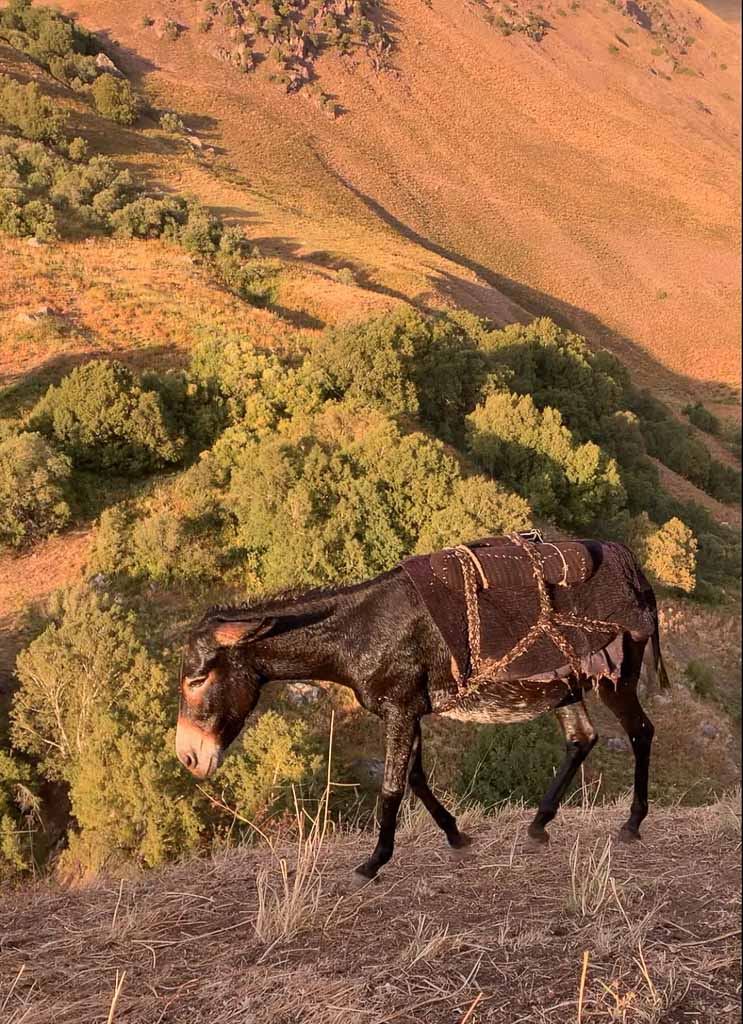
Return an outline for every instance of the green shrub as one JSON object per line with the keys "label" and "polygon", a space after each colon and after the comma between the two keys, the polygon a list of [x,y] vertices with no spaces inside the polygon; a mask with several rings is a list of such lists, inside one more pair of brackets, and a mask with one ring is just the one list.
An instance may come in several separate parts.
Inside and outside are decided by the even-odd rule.
{"label": "green shrub", "polygon": [[71,470],[69,459],[55,451],[40,434],[23,433],[0,442],[0,543],[17,547],[32,542],[61,528],[69,522],[70,510],[67,500]]}
{"label": "green shrub", "polygon": [[0,140],[0,227],[9,233],[18,236],[34,235],[41,240],[50,240],[61,234],[89,233],[93,230],[108,230],[112,213],[127,204],[132,192],[132,183],[128,172],[120,170],[109,158],[100,156],[87,157],[85,144],[79,139],[73,140],[67,148],[70,159],[48,149],[41,144],[12,139]]}
{"label": "green shrub", "polygon": [[137,102],[129,82],[108,73],[104,73],[97,78],[91,87],[91,94],[97,111],[105,117],[119,124],[126,126],[132,125],[136,121],[138,114]]}
{"label": "green shrub", "polygon": [[185,126],[182,120],[177,114],[168,111],[163,113],[159,119],[159,125],[161,129],[170,133],[175,134],[183,133],[185,130]]}
{"label": "green shrub", "polygon": [[198,205],[193,205],[189,208],[187,220],[179,235],[179,241],[182,246],[193,254],[207,259],[214,256],[219,249],[224,227],[223,222]]}
{"label": "green shrub", "polygon": [[52,101],[43,96],[37,84],[33,82],[22,85],[4,75],[0,75],[0,126],[4,124],[17,131],[27,140],[37,142],[60,143],[63,139],[67,117]]}
{"label": "green shrub", "polygon": [[713,698],[716,694],[717,690],[714,673],[707,663],[697,659],[693,659],[687,665],[684,671],[684,675],[694,693],[703,698],[708,699]]}
{"label": "green shrub", "polygon": [[538,804],[549,786],[555,769],[564,756],[564,742],[552,716],[545,716],[530,722],[500,726],[487,726],[479,729],[477,737],[467,748],[462,763],[461,774],[457,788],[460,795],[489,808],[503,801],[523,801],[530,805]]}
{"label": "green shrub", "polygon": [[417,415],[444,439],[453,440],[461,435],[464,415],[475,406],[486,372],[486,358],[477,346],[480,325],[476,318],[463,313],[436,317],[424,317],[416,311],[406,310],[356,324],[328,330],[313,348],[309,362],[322,378],[325,396],[335,398],[346,397],[380,409],[391,415]]}
{"label": "green shrub", "polygon": [[162,28],[163,33],[166,38],[171,41],[176,41],[179,37],[181,33],[181,28],[175,21],[169,18],[166,18],[163,23]]}
{"label": "green shrub", "polygon": [[185,200],[180,197],[165,197],[161,198],[139,197],[110,215],[110,225],[116,238],[155,238],[164,237],[177,240],[181,226],[186,223],[188,216],[188,206]]}
{"label": "green shrub", "polygon": [[670,468],[719,500],[740,503],[740,473],[712,458],[704,443],[693,435],[689,427],[675,419],[670,410],[646,391],[633,396],[633,410],[638,414],[649,453],[659,459]]}
{"label": "green shrub", "polygon": [[76,368],[57,386],[50,387],[46,395],[33,409],[30,418],[32,428],[55,438],[77,465],[96,470],[115,471],[125,475],[138,475],[179,461],[183,453],[184,441],[168,422],[158,395],[141,387],[128,369],[116,361],[94,360]]}
{"label": "green shrub", "polygon": [[324,761],[317,737],[312,735],[307,724],[301,720],[290,722],[275,711],[269,710],[260,716],[243,735],[242,740],[227,757],[220,773],[219,783],[222,799],[239,814],[253,821],[263,819],[269,810],[274,813],[287,809],[294,811],[294,792],[306,796],[309,789],[322,788],[320,777]]}
{"label": "green shrub", "polygon": [[472,476],[458,481],[454,486],[449,503],[442,509],[433,513],[419,535],[417,546],[419,552],[432,551],[488,536],[496,536],[527,529],[532,525],[529,503],[521,497],[506,490],[497,483],[480,476]]}
{"label": "green shrub", "polygon": [[693,404],[689,404],[684,407],[683,411],[690,421],[700,429],[715,436],[719,436],[721,432],[721,424],[719,419],[705,407],[700,401]]}
{"label": "green shrub", "polygon": [[600,518],[609,516],[624,505],[626,497],[616,464],[593,443],[577,444],[558,411],[548,407],[539,411],[530,396],[521,397],[505,392],[495,392],[467,418],[468,427],[467,444],[470,451],[480,464],[498,480],[514,488],[526,498],[537,513],[550,518],[569,528],[580,528],[590,525]]}
{"label": "green shrub", "polygon": [[217,277],[229,290],[250,303],[260,307],[269,305],[276,301],[277,289],[277,276],[283,268],[280,261],[258,257],[253,257],[247,260],[240,257],[235,251],[220,249],[215,255],[212,267]]}
{"label": "green shrub", "polygon": [[19,682],[11,713],[14,747],[36,757],[43,776],[67,784],[78,835],[67,856],[84,857],[86,867],[99,870],[112,858],[123,858],[151,866],[196,846],[202,825],[189,797],[193,789],[173,755],[173,694],[164,668],[148,654],[138,638],[133,617],[98,595],[85,591],[71,591],[55,602],[48,627],[18,656],[17,671]]}

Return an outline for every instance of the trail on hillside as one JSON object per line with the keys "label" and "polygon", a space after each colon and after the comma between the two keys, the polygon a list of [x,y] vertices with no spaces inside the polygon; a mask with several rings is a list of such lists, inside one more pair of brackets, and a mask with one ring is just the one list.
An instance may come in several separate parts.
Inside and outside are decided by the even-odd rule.
{"label": "trail on hillside", "polygon": [[[369,834],[328,839],[298,904],[295,849],[235,850],[138,877],[111,877],[69,892],[49,882],[5,896],[0,903],[0,1004],[8,1024],[92,1024],[107,1019],[148,1024],[201,1020],[216,1024],[342,1024],[404,1022],[491,1024],[562,1024],[595,1021],[731,1024],[739,1018],[740,817],[735,799],[706,808],[653,810],[645,828],[645,842],[626,846],[610,840],[626,808],[567,810],[555,825],[550,850],[529,854],[523,843],[526,815],[514,808],[466,822],[477,838],[471,857],[453,863],[443,841],[416,809],[409,815],[394,859],[378,882],[353,893],[350,872],[371,843]],[[286,911],[279,855],[286,857],[288,891],[299,912],[294,933],[282,937],[279,920]]]}

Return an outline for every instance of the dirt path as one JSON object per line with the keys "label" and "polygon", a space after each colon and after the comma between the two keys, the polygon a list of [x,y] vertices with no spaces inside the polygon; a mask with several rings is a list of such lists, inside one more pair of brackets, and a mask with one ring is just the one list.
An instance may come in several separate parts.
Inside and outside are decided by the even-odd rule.
{"label": "dirt path", "polygon": [[[625,1024],[732,1024],[739,1019],[740,808],[733,800],[713,807],[652,812],[642,845],[606,845],[627,808],[567,811],[554,827],[550,850],[531,854],[523,847],[524,812],[506,809],[498,818],[469,820],[476,841],[471,857],[453,862],[440,836],[413,810],[394,858],[377,883],[351,892],[351,869],[369,849],[369,835],[346,836],[326,844],[305,886],[295,876],[296,852],[286,849],[297,932],[283,937],[280,922],[289,904],[281,895],[280,866],[268,853],[241,849],[132,879],[112,879],[72,893],[44,883],[0,901],[0,1001],[9,1024],[92,1024],[106,1019],[118,979],[121,983],[114,1019],[133,1024],[179,1024],[199,1020],[217,1024],[399,1024],[558,1024],[621,1021]],[[259,912],[258,888],[265,901]]]}

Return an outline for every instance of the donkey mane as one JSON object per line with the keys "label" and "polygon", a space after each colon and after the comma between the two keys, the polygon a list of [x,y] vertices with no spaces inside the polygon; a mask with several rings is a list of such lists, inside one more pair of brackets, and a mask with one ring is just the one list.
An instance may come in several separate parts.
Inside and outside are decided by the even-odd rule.
{"label": "donkey mane", "polygon": [[[353,594],[369,587],[370,579],[343,585],[326,585],[308,589],[298,588],[283,589],[238,603],[221,604],[210,607],[203,616],[200,624],[206,624],[214,619],[231,621],[243,619],[247,615],[285,610],[293,604],[319,601]],[[374,580],[382,580],[390,577],[398,571],[396,567],[378,576]]]}

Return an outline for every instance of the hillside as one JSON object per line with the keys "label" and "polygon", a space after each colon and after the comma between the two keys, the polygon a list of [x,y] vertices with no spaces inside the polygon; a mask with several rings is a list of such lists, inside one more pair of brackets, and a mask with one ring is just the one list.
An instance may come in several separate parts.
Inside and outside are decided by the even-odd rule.
{"label": "hillside", "polygon": [[505,806],[495,818],[466,817],[476,841],[469,856],[454,863],[418,809],[410,812],[394,858],[377,883],[354,892],[350,873],[370,844],[369,834],[343,834],[297,856],[296,847],[282,842],[273,851],[241,848],[144,876],[111,877],[73,892],[43,883],[0,899],[0,1004],[6,1024],[92,1024],[99,1021],[174,1024],[203,1019],[216,1024],[342,1024],[404,1022],[411,1024],[557,1024],[620,1021],[624,1024],[731,1024],[739,1020],[740,896],[740,825],[738,797],[701,810],[654,810],[644,828],[645,842],[630,847],[608,842],[622,808],[566,810],[554,827],[550,850],[535,854],[523,848],[524,812]]}
{"label": "hillside", "polygon": [[[379,6],[379,18],[394,45],[384,70],[376,71],[363,56],[326,51],[311,64],[320,86],[342,109],[334,119],[272,81],[270,60],[243,75],[218,56],[237,31],[224,29],[218,15],[208,33],[199,30],[204,4],[137,1],[125,7],[105,2],[68,4],[88,27],[106,33],[112,53],[162,107],[175,107],[216,155],[197,160],[157,161],[151,171],[178,190],[189,189],[249,224],[251,236],[280,256],[305,256],[331,266],[350,266],[371,285],[425,302],[432,292],[488,315],[499,309],[501,292],[532,312],[548,312],[621,355],[641,380],[671,399],[694,393],[718,402],[738,387],[739,32],[698,4],[684,0],[647,5],[652,34],[617,5],[592,0],[560,7],[557,2],[512,4],[513,21],[537,15],[548,24],[539,42],[520,32],[502,34],[502,4],[405,0]],[[209,161],[230,168],[232,183],[216,187]],[[161,14],[181,27],[175,41],[157,31]]]}
{"label": "hillside", "polygon": [[[245,819],[279,828],[296,785],[311,804],[322,779],[328,723],[336,720],[337,775],[344,783],[333,820],[364,819],[373,805],[380,773],[381,725],[341,689],[325,685],[305,698],[271,691],[210,788],[197,788],[172,756],[180,651],[189,626],[214,602],[240,602],[279,590],[352,582],[384,572],[407,555],[536,525],[553,537],[596,536],[629,543],[657,589],[671,691],[642,693],[657,728],[651,794],[654,805],[706,804],[737,781],[740,761],[740,405],[733,337],[738,310],[736,236],[738,141],[726,79],[739,80],[736,31],[696,4],[572,3],[568,9],[488,2],[297,0],[268,0],[74,5],[92,34],[27,0],[0,9],[0,772],[0,879],[82,877],[155,868],[185,854],[207,856],[246,839]],[[442,788],[491,808],[510,798],[537,802],[563,748],[551,718],[507,729],[435,720],[425,723],[427,760]],[[627,739],[602,707],[592,709],[601,738],[581,781],[613,800],[628,784]]]}

